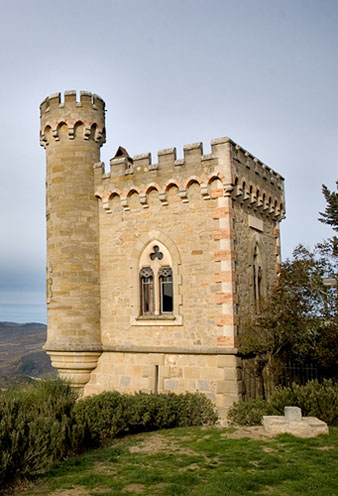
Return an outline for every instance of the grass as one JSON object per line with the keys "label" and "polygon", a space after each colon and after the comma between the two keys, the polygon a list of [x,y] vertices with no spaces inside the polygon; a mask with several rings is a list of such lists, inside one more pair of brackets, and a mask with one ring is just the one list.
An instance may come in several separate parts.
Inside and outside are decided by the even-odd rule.
{"label": "grass", "polygon": [[127,437],[117,441],[109,447],[89,452],[83,455],[55,465],[41,481],[22,492],[27,496],[119,496],[131,494],[167,496],[179,495],[192,496],[247,496],[257,495],[280,496],[338,496],[338,428],[330,428],[330,435],[311,439],[300,439],[287,434],[272,438],[259,438],[239,437],[234,429],[200,428],[179,428],[170,430]]}

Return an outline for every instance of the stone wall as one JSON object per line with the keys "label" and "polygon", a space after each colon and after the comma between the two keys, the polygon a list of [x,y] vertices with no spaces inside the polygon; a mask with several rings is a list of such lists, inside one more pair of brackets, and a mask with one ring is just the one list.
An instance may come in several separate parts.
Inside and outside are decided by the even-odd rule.
{"label": "stone wall", "polygon": [[96,394],[108,390],[117,390],[124,393],[133,393],[137,391],[164,393],[173,392],[177,393],[192,392],[202,392],[214,402],[218,409],[220,416],[225,416],[227,410],[233,402],[238,400],[241,389],[240,370],[240,359],[233,355],[172,354],[162,353],[137,353],[103,352],[96,369],[92,374],[90,380],[85,389],[85,395]]}

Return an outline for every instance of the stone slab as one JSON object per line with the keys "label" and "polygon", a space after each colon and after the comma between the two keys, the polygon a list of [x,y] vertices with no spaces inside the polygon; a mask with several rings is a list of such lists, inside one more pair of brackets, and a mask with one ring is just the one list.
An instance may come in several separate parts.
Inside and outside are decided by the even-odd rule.
{"label": "stone slab", "polygon": [[263,426],[266,432],[275,435],[286,433],[288,433],[298,437],[315,437],[321,434],[328,434],[329,432],[327,424],[315,417],[303,417],[301,421],[297,420],[290,420],[283,416],[263,416]]}
{"label": "stone slab", "polygon": [[299,423],[302,419],[302,413],[300,407],[286,406],[284,408],[284,416],[290,421],[299,421]]}

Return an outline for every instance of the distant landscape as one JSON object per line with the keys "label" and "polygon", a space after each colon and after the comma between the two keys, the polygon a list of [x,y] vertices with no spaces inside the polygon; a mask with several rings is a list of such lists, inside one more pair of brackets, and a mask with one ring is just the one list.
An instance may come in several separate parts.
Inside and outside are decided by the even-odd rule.
{"label": "distant landscape", "polygon": [[0,388],[5,388],[11,385],[25,382],[51,374],[55,375],[56,371],[51,366],[50,358],[42,348],[46,340],[47,325],[39,323],[30,323],[0,322]]}

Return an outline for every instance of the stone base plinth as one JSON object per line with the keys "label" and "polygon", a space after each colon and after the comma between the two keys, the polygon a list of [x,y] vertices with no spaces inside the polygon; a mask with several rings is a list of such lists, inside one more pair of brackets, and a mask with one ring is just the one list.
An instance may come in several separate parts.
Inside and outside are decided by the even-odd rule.
{"label": "stone base plinth", "polygon": [[98,359],[102,352],[80,351],[46,351],[51,358],[52,366],[58,369],[59,376],[71,383],[71,386],[79,393],[80,397],[83,393],[83,389],[89,380],[92,370],[96,368]]}
{"label": "stone base plinth", "polygon": [[240,359],[234,354],[195,354],[168,352],[156,352],[112,351],[104,350],[98,362],[97,368],[92,373],[89,381],[84,390],[84,396],[96,394],[106,391],[118,391],[122,393],[131,394],[140,391],[150,393],[169,393],[200,392],[206,395],[216,406],[221,419],[226,420],[228,410],[234,402],[239,400],[242,389],[242,384],[240,370]]}

